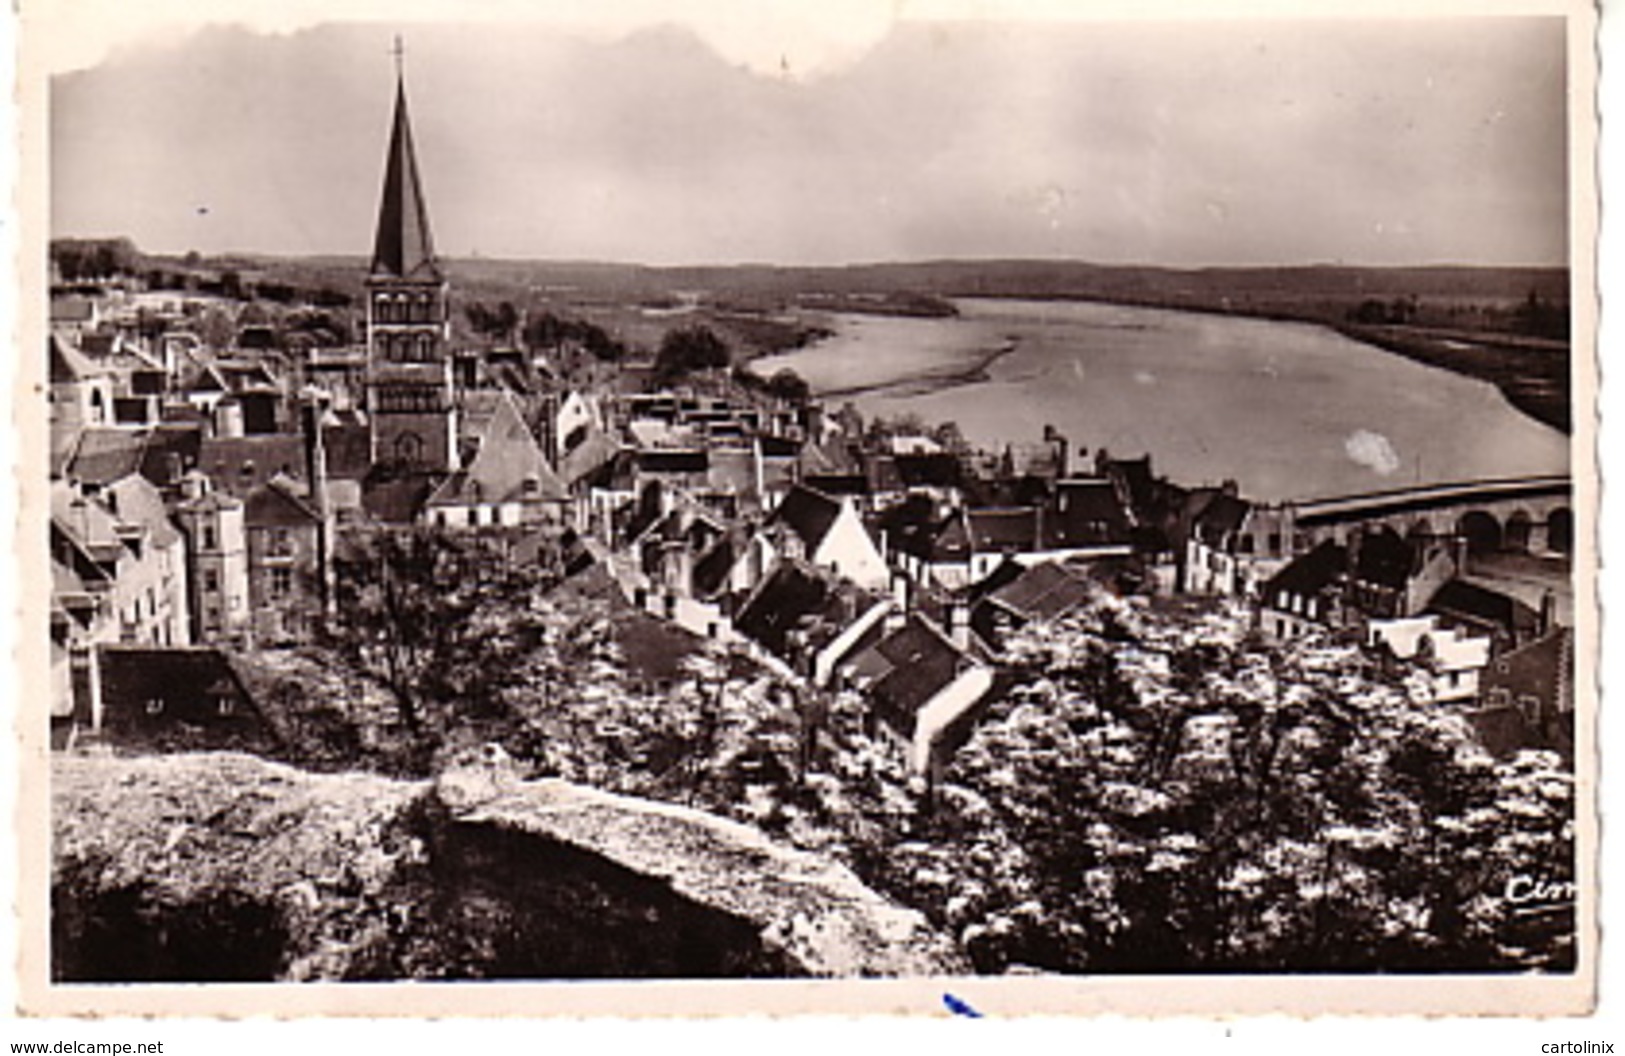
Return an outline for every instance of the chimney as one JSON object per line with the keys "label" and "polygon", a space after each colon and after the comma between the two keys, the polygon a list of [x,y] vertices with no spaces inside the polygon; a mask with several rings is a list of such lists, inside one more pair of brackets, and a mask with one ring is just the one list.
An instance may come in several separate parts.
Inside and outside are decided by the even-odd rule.
{"label": "chimney", "polygon": [[949,603],[947,614],[949,638],[955,647],[964,653],[970,650],[970,634],[969,607],[962,601],[956,600]]}
{"label": "chimney", "polygon": [[902,573],[894,571],[891,577],[891,595],[897,609],[904,612],[908,611],[910,598],[910,582],[907,576]]}
{"label": "chimney", "polygon": [[1542,594],[1539,607],[1539,621],[1537,625],[1537,637],[1543,637],[1553,631],[1556,626],[1556,596],[1554,591],[1548,588]]}

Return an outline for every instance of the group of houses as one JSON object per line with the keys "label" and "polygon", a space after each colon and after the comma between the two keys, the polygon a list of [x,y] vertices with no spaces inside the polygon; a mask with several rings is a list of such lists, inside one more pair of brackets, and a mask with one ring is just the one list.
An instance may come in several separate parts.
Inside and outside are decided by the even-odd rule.
{"label": "group of houses", "polygon": [[49,336],[53,710],[60,739],[200,721],[237,733],[251,704],[230,658],[242,649],[308,642],[332,599],[335,560],[354,531],[410,527],[559,541],[571,550],[570,572],[690,634],[741,650],[812,691],[855,690],[919,771],[940,767],[997,689],[1004,641],[1013,629],[1088,605],[1105,583],[1118,589],[1254,597],[1262,634],[1285,639],[1315,626],[1356,627],[1373,648],[1430,665],[1434,700],[1490,714],[1507,743],[1561,744],[1571,645],[1548,609],[1534,610],[1467,579],[1447,540],[1400,541],[1377,535],[1304,549],[1282,510],[1248,503],[1233,482],[1186,488],[1155,474],[1150,461],[1076,450],[1056,429],[996,453],[870,427],[850,408],[835,413],[753,392],[675,387],[636,393],[562,384],[550,360],[570,349],[453,350],[447,278],[434,251],[403,93],[398,95],[374,250],[365,282],[365,340],[351,348],[310,347],[292,358],[255,339],[205,340],[178,310],[163,328],[113,295],[57,297]]}

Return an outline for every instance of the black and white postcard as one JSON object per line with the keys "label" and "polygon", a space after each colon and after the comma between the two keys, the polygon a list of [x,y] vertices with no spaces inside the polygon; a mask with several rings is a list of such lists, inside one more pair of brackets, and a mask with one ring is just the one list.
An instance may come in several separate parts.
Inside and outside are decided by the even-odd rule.
{"label": "black and white postcard", "polygon": [[236,3],[180,23],[110,4],[24,4],[24,313],[14,385],[21,480],[18,738],[23,1006],[51,1014],[431,1014],[859,1011],[1583,1013],[1597,966],[1594,12],[1582,4],[1363,12],[926,11],[850,3],[845,14],[696,6],[678,15],[329,10],[317,18]]}

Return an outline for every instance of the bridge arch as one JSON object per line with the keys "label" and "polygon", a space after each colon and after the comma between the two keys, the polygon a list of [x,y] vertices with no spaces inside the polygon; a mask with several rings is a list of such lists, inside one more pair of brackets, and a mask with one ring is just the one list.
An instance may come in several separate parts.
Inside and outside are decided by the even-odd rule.
{"label": "bridge arch", "polygon": [[1501,548],[1503,540],[1502,525],[1494,516],[1487,512],[1475,509],[1465,513],[1458,519],[1456,527],[1457,533],[1464,538],[1468,552],[1472,554],[1483,554],[1495,552]]}
{"label": "bridge arch", "polygon": [[1569,507],[1558,507],[1550,511],[1547,520],[1547,544],[1549,549],[1561,553],[1572,553],[1574,546],[1574,515]]}
{"label": "bridge arch", "polygon": [[1534,519],[1527,509],[1520,507],[1509,514],[1504,525],[1503,546],[1508,550],[1520,552],[1529,552],[1534,526]]}

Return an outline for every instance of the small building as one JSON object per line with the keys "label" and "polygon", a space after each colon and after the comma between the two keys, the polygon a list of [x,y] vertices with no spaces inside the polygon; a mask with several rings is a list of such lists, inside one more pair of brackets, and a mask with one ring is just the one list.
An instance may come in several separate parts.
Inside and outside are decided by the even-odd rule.
{"label": "small building", "polygon": [[850,499],[836,499],[801,484],[791,489],[766,522],[765,530],[777,550],[791,559],[798,559],[829,570],[837,576],[849,579],[863,589],[881,591],[887,589],[890,577],[886,561]]}
{"label": "small building", "polygon": [[438,527],[458,529],[511,528],[539,524],[563,524],[570,495],[553,470],[511,392],[504,389],[466,393],[460,423],[458,468],[444,477],[429,495],[422,515],[427,523]]}
{"label": "small building", "polygon": [[822,569],[797,560],[785,560],[776,565],[741,607],[733,622],[738,632],[784,663],[792,671],[816,685],[827,685],[847,657],[882,633],[883,620],[892,607],[891,598],[866,591]]}
{"label": "small building", "polygon": [[247,534],[243,501],[212,488],[206,475],[193,471],[182,480],[182,500],[176,504],[176,515],[187,545],[193,641],[197,643],[240,643],[249,636],[251,612]]}
{"label": "small building", "polygon": [[877,729],[889,732],[906,749],[910,767],[917,773],[938,776],[952,754],[968,735],[978,709],[993,687],[993,672],[952,643],[946,634],[925,618],[915,613],[842,666],[842,678],[865,695],[870,702]]}
{"label": "small building", "polygon": [[1459,628],[1442,628],[1437,618],[1432,616],[1374,619],[1367,624],[1367,642],[1369,646],[1386,648],[1395,658],[1421,663],[1429,673],[1429,703],[1449,704],[1473,701],[1479,697],[1481,673],[1489,659],[1491,642],[1489,638],[1468,633]]}
{"label": "small building", "polygon": [[997,648],[1011,632],[1031,622],[1055,620],[1086,606],[1098,595],[1096,589],[1086,577],[1060,563],[1051,561],[1027,568],[1016,565],[1014,578],[981,598],[971,611],[971,625],[982,640]]}
{"label": "small building", "polygon": [[246,528],[249,596],[253,637],[260,644],[283,644],[308,640],[314,631],[326,594],[328,525],[299,484],[289,477],[277,475],[244,497],[244,523]]}
{"label": "small building", "polygon": [[84,642],[178,645],[189,643],[184,542],[166,512],[156,489],[140,475],[128,475],[88,493],[64,481],[52,482],[50,541],[53,567],[62,571],[55,584],[66,612],[78,614]]}
{"label": "small building", "polygon": [[1243,551],[1252,538],[1244,529],[1251,505],[1226,488],[1200,488],[1187,493],[1184,529],[1184,550],[1181,571],[1182,587],[1187,593],[1234,596],[1248,592],[1252,587],[1247,574],[1247,556]]}
{"label": "small building", "polygon": [[1285,641],[1302,636],[1317,628],[1336,625],[1341,620],[1343,581],[1347,568],[1347,551],[1341,544],[1326,541],[1292,561],[1262,585],[1260,593],[1260,629],[1266,637],[1276,641]]}
{"label": "small building", "polygon": [[1493,651],[1499,654],[1528,643],[1548,629],[1542,626],[1542,615],[1538,610],[1503,592],[1465,579],[1455,578],[1443,583],[1426,604],[1424,611],[1437,617],[1442,625],[1456,627],[1491,638]]}
{"label": "small building", "polygon": [[1479,707],[1466,712],[1488,750],[1503,757],[1522,749],[1554,750],[1572,765],[1574,749],[1574,635],[1569,628],[1558,626],[1539,638],[1496,657],[1484,669]]}
{"label": "small building", "polygon": [[281,744],[274,727],[267,721],[224,653],[210,647],[165,648],[109,646],[99,650],[99,714],[88,716],[79,733],[122,750],[157,753],[225,750],[272,755]]}

